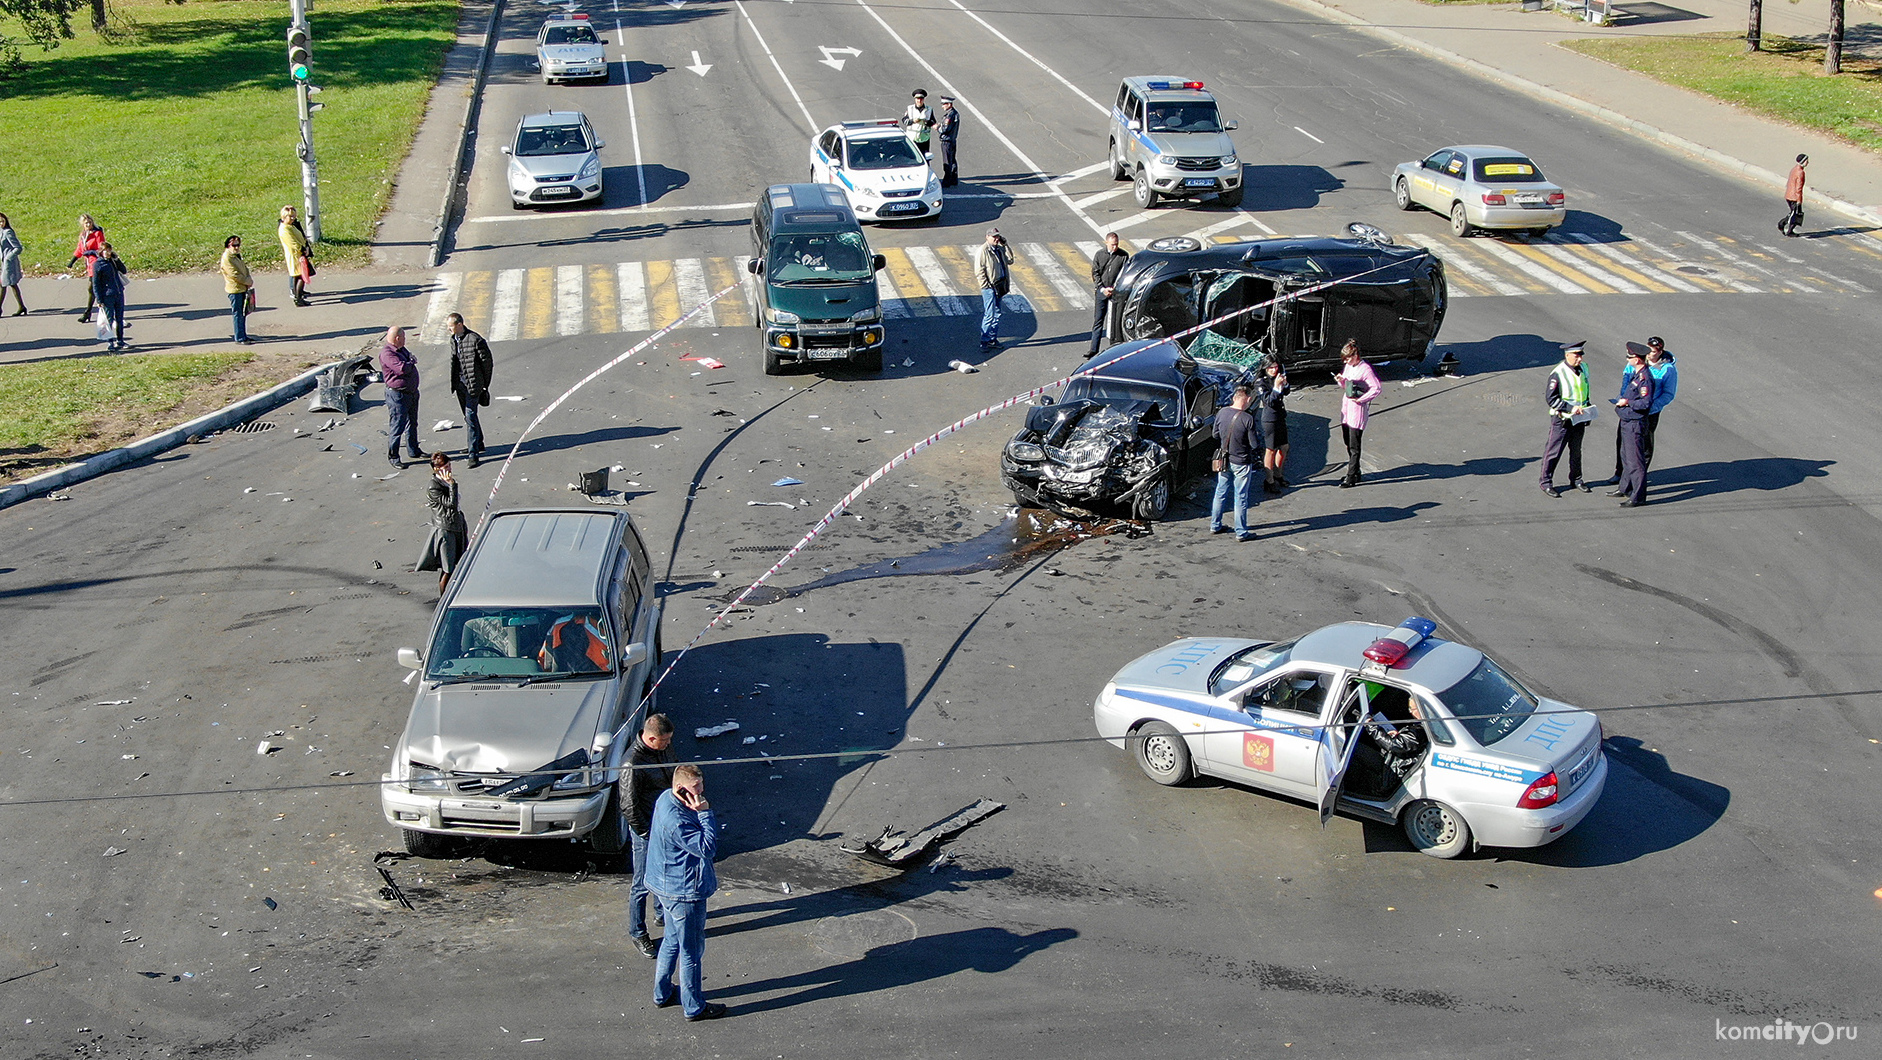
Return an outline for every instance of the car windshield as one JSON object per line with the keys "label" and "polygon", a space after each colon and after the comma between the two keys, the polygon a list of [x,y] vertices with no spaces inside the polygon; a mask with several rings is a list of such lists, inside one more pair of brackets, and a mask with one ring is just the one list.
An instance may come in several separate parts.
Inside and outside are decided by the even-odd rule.
{"label": "car windshield", "polygon": [[873,274],[868,248],[860,232],[844,232],[786,236],[774,240],[767,269],[772,283],[813,283],[822,281],[853,282],[868,280]]}
{"label": "car windshield", "polygon": [[1468,676],[1449,688],[1437,693],[1437,697],[1457,720],[1459,725],[1482,747],[1494,744],[1520,727],[1539,705],[1536,697],[1486,656]]}
{"label": "car windshield", "polygon": [[1216,133],[1222,132],[1217,107],[1214,102],[1152,102],[1147,107],[1147,130],[1153,132]]}
{"label": "car windshield", "polygon": [[1092,377],[1079,377],[1068,384],[1061,401],[1088,399],[1108,405],[1121,405],[1136,401],[1148,401],[1153,405],[1146,418],[1149,423],[1159,426],[1174,425],[1179,402],[1177,390],[1152,384]]}
{"label": "car windshield", "polygon": [[1544,182],[1545,178],[1530,159],[1517,156],[1481,158],[1472,161],[1473,178],[1478,182],[1493,183],[1515,183]]}
{"label": "car windshield", "polygon": [[1220,696],[1251,681],[1258,675],[1286,662],[1295,640],[1281,642],[1251,647],[1236,653],[1217,668],[1210,678],[1209,689],[1211,694]]}
{"label": "car windshield", "polygon": [[585,24],[576,26],[560,26],[547,28],[544,40],[544,45],[587,44],[596,44],[600,43],[593,29]]}
{"label": "car windshield", "polygon": [[585,129],[579,124],[552,126],[526,127],[519,130],[513,154],[522,157],[537,157],[586,153],[592,149]]}
{"label": "car windshield", "polygon": [[496,678],[525,678],[548,674],[590,674],[611,672],[613,655],[608,627],[598,606],[567,608],[516,607],[502,608],[452,607],[447,610],[427,658],[429,678],[491,677]]}
{"label": "car windshield", "polygon": [[925,161],[909,140],[899,136],[850,141],[848,145],[849,167],[856,170],[875,170],[905,168],[925,165]]}

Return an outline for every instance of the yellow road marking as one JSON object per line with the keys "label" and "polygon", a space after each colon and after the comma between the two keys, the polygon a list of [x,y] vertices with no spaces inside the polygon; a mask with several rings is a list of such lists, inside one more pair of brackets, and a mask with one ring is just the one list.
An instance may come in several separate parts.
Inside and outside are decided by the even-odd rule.
{"label": "yellow road marking", "polygon": [[588,292],[586,300],[589,330],[600,333],[610,333],[619,331],[618,296],[616,282],[616,266],[604,264],[591,264],[586,267],[585,281]]}
{"label": "yellow road marking", "polygon": [[555,268],[530,268],[526,273],[521,325],[519,331],[520,337],[527,339],[547,338],[554,333],[555,299]]}
{"label": "yellow road marking", "polygon": [[674,266],[671,260],[646,262],[647,284],[650,306],[650,325],[652,330],[658,330],[667,326],[677,319],[680,314],[678,289],[674,281]]}

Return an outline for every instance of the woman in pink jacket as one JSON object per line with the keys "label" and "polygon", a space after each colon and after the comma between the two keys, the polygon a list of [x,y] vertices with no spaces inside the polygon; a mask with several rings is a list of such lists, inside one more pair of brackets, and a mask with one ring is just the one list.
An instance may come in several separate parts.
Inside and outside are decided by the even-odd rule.
{"label": "woman in pink jacket", "polygon": [[89,213],[79,216],[80,230],[74,254],[68,267],[84,262],[86,269],[88,302],[80,317],[80,323],[90,322],[96,303],[96,293],[89,280],[95,273],[97,259],[96,254],[104,247],[105,233],[94,221]]}
{"label": "woman in pink jacket", "polygon": [[1369,406],[1381,393],[1381,383],[1372,366],[1363,360],[1356,340],[1350,339],[1342,346],[1343,368],[1335,377],[1342,389],[1341,417],[1342,436],[1349,457],[1344,478],[1340,484],[1341,488],[1349,488],[1360,483],[1360,464],[1363,433],[1368,421]]}

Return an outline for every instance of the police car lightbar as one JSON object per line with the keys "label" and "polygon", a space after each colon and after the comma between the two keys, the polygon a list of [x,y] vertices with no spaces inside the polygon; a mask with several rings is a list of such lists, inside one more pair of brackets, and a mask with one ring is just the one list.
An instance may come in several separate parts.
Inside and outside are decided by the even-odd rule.
{"label": "police car lightbar", "polygon": [[841,128],[854,130],[861,129],[870,129],[882,127],[899,127],[899,119],[879,119],[875,120],[847,121],[838,123]]}
{"label": "police car lightbar", "polygon": [[1386,668],[1396,666],[1408,654],[1435,631],[1437,625],[1429,619],[1413,617],[1404,621],[1389,634],[1376,640],[1362,652],[1365,658]]}
{"label": "police car lightbar", "polygon": [[1206,87],[1203,81],[1173,81],[1162,80],[1146,82],[1146,88],[1153,90],[1173,90],[1177,89],[1202,90]]}

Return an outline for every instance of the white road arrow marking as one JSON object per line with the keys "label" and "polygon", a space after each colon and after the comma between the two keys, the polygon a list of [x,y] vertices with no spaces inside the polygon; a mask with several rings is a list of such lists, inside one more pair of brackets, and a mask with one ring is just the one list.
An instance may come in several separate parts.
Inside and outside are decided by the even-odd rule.
{"label": "white road arrow marking", "polygon": [[713,64],[705,64],[701,62],[700,54],[697,50],[693,50],[692,55],[693,61],[692,65],[685,67],[703,78],[711,68]]}
{"label": "white road arrow marking", "polygon": [[824,57],[819,62],[841,72],[847,60],[834,58],[835,55],[846,54],[853,58],[861,55],[861,50],[853,47],[841,48],[835,48],[824,46],[818,46]]}

